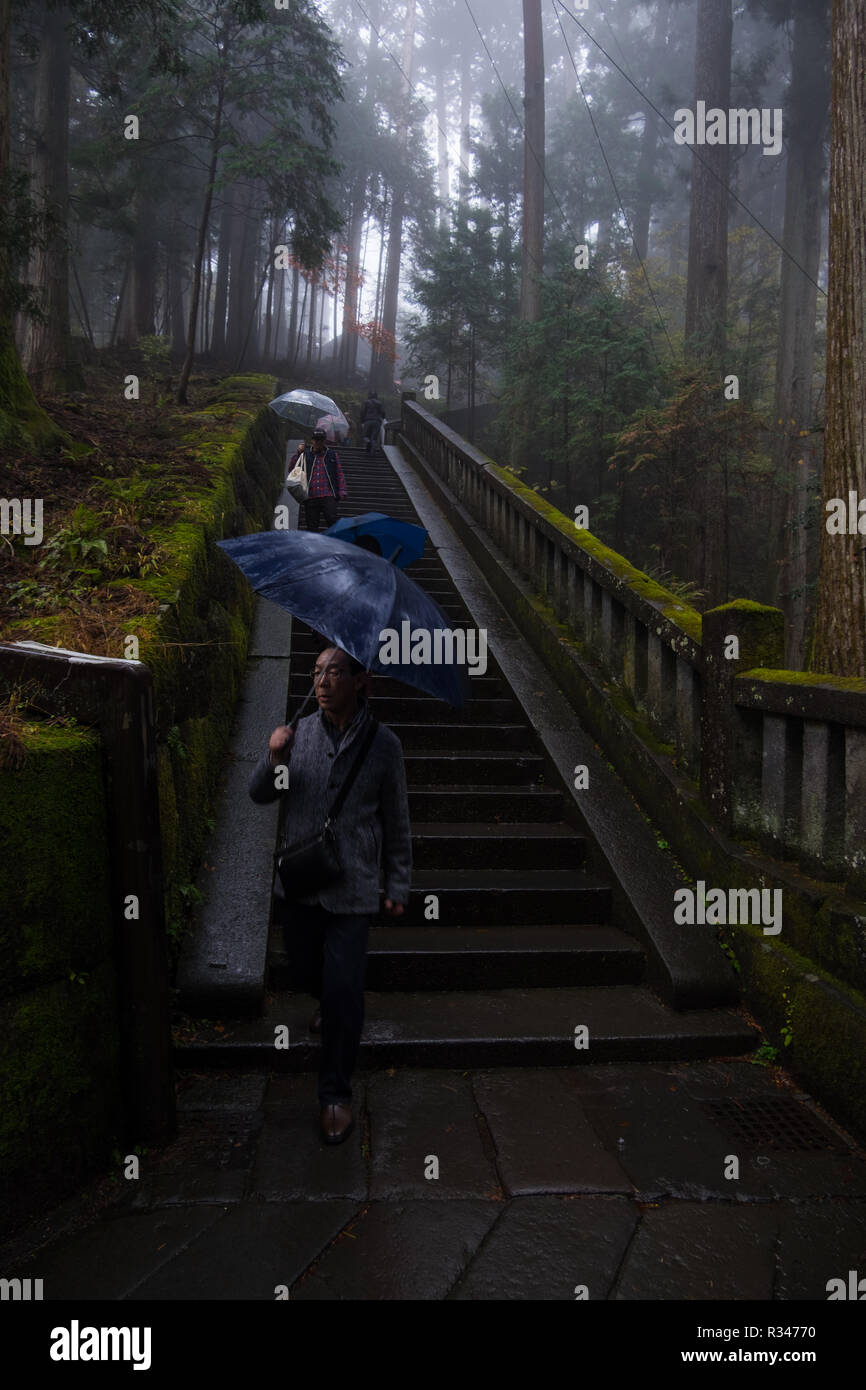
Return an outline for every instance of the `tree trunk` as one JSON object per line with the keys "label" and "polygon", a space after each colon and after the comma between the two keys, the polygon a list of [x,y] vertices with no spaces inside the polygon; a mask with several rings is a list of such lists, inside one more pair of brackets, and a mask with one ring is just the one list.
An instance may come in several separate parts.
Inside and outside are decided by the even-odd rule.
{"label": "tree trunk", "polygon": [[345,290],[342,323],[342,335],[340,349],[340,373],[348,377],[351,367],[350,339],[357,333],[357,321],[355,308],[356,294],[356,281],[360,271],[360,257],[366,190],[366,175],[359,172],[354,182],[352,194],[352,210],[349,228]]}
{"label": "tree trunk", "polygon": [[541,0],[523,0],[525,81],[524,182],[520,318],[525,322],[537,322],[541,315],[541,291],[540,282],[543,270],[545,122],[544,93],[544,66],[541,9]]}
{"label": "tree trunk", "polygon": [[172,346],[172,354],[182,360],[186,350],[186,339],[183,315],[183,261],[180,248],[176,242],[172,242],[169,252],[168,267],[168,295],[170,307],[170,315]]}
{"label": "tree trunk", "polygon": [[292,297],[288,332],[287,355],[287,364],[293,368],[297,357],[298,319],[299,288],[300,272],[296,263],[292,270]]}
{"label": "tree trunk", "polygon": [[436,75],[436,93],[438,129],[438,145],[437,149],[438,175],[439,226],[443,232],[447,232],[450,221],[450,175],[447,136],[447,106],[444,71],[440,68]]}
{"label": "tree trunk", "polygon": [[318,337],[317,354],[317,362],[321,363],[322,357],[324,328],[324,322],[325,312],[327,305],[327,291],[324,283],[320,286],[319,305]]}
{"label": "tree trunk", "polygon": [[[718,372],[720,397],[726,344],[729,145],[699,145],[700,159],[693,157],[685,328],[687,355]],[[728,501],[721,445],[717,433],[705,444],[697,444],[695,491],[699,520],[693,528],[690,567],[691,576],[700,582],[713,606],[727,598],[725,579],[727,571]],[[705,100],[707,109],[718,108],[727,112],[730,106],[730,75],[733,25],[731,0],[698,0],[695,73],[695,101]]]}
{"label": "tree trunk", "polygon": [[[385,241],[385,228],[387,213],[387,190],[383,202],[382,215],[379,228],[380,241],[373,322],[378,327],[380,320],[380,301],[382,285],[382,275]],[[368,390],[376,389],[376,380],[378,368],[378,362],[376,350],[371,343],[371,356],[368,380]]]}
{"label": "tree trunk", "polygon": [[298,321],[297,335],[294,341],[293,350],[292,364],[296,369],[300,354],[300,345],[304,322],[305,313],[310,285],[309,280],[304,276],[304,291]]}
{"label": "tree trunk", "polygon": [[866,374],[866,296],[866,0],[833,0],[831,16],[831,127],[829,273],[827,336],[826,417],[821,548],[812,670],[843,676],[866,678],[866,541],[863,534],[829,534],[826,502],[841,498],[847,512],[850,492],[861,501],[866,497]]}
{"label": "tree trunk", "polygon": [[54,220],[47,244],[31,252],[28,277],[37,294],[44,317],[42,323],[28,317],[24,339],[23,364],[37,391],[50,393],[83,389],[84,381],[80,368],[75,364],[71,337],[69,303],[68,199],[68,141],[71,76],[69,38],[66,27],[71,16],[65,8],[45,12],[36,76],[34,104],[35,147],[31,167],[31,194],[38,205],[50,213]]}
{"label": "tree trunk", "polygon": [[318,275],[314,274],[311,288],[306,351],[306,368],[311,367],[318,298]]}
{"label": "tree trunk", "polygon": [[775,428],[774,455],[776,485],[771,514],[772,558],[778,561],[772,582],[772,602],[781,606],[786,615],[786,664],[789,669],[802,669],[805,653],[810,532],[805,524],[810,482],[815,470],[814,438],[806,437],[812,426],[812,384],[816,322],[817,278],[821,239],[823,154],[829,104],[828,41],[828,16],[808,0],[798,0],[794,14],[791,81],[786,106],[788,145],[783,243],[790,256],[782,255],[774,415]]}
{"label": "tree trunk", "polygon": [[[382,331],[386,338],[395,339],[402,251],[402,238],[405,198],[402,176],[398,171],[394,189],[389,229],[387,265],[381,319]],[[399,115],[397,125],[397,142],[401,157],[405,159],[408,143],[410,104],[410,83],[412,78],[416,16],[416,0],[407,0],[402,63],[403,80]],[[393,376],[393,361],[386,342],[373,356],[372,370],[373,388],[377,390],[390,387]]]}
{"label": "tree trunk", "polygon": [[253,211],[253,189],[251,183],[243,185],[243,193],[235,207],[232,219],[230,277],[228,299],[228,320],[226,332],[226,356],[232,361],[236,360],[242,351],[247,330],[249,307],[252,300],[255,271],[254,261],[255,231]]}
{"label": "tree trunk", "polygon": [[272,224],[269,244],[271,248],[267,263],[267,288],[264,330],[264,343],[262,357],[264,362],[269,361],[271,346],[273,298],[275,274],[274,263],[274,249],[277,239],[276,235],[277,231],[276,225]]}
{"label": "tree trunk", "polygon": [[153,335],[155,330],[156,257],[156,240],[154,230],[154,206],[152,196],[140,191],[136,196],[134,203],[135,231],[133,248],[132,309],[136,337]]}
{"label": "tree trunk", "polygon": [[203,351],[207,354],[211,353],[213,287],[213,250],[209,225],[206,233],[205,254],[206,269],[204,275],[205,313],[204,317],[205,325],[205,336],[203,344]]}
{"label": "tree trunk", "polygon": [[[727,272],[729,145],[699,145],[700,159],[693,158],[685,332],[691,351],[704,361],[721,361],[726,346]],[[698,0],[695,76],[696,100],[704,100],[707,108],[729,109],[732,36],[731,0]]]}
{"label": "tree trunk", "polygon": [[[11,272],[5,247],[0,242],[0,443],[37,447],[68,441],[68,437],[51,420],[38,404],[22,367],[15,343],[9,286]],[[0,194],[5,193],[9,171],[10,147],[9,118],[9,83],[11,20],[11,0],[0,0]]]}
{"label": "tree trunk", "polygon": [[277,298],[273,338],[272,361],[276,367],[281,360],[280,353],[280,344],[285,306],[286,278],[285,269],[281,268],[277,273]]}
{"label": "tree trunk", "polygon": [[460,78],[460,129],[459,136],[461,161],[458,173],[458,208],[461,216],[470,196],[470,161],[471,157],[470,134],[472,94],[472,50],[468,45],[464,48]]}
{"label": "tree trunk", "polygon": [[[353,375],[357,364],[357,330],[359,314],[360,288],[359,277],[362,269],[361,246],[365,219],[368,172],[359,165],[351,192],[351,216],[348,238],[346,279],[343,313],[339,371],[347,380]],[[377,66],[378,41],[372,26],[367,51],[364,101],[372,112],[374,106]],[[381,8],[379,0],[371,0],[368,9],[372,24],[378,28]]]}
{"label": "tree trunk", "polygon": [[[655,187],[655,173],[658,145],[658,117],[650,105],[646,104],[644,110],[645,123],[641,138],[641,144],[636,179],[636,196],[633,223],[634,248],[643,261],[647,259],[649,244],[649,232]],[[663,69],[666,37],[669,19],[667,15],[663,23],[661,6],[658,7],[655,21],[649,67],[653,77]]]}
{"label": "tree trunk", "polygon": [[[217,359],[225,355],[225,336],[232,225],[232,209],[227,201],[221,210],[218,240],[218,262],[214,298],[211,352]],[[226,196],[230,199],[233,190],[228,190]]]}
{"label": "tree trunk", "polygon": [[[362,319],[364,282],[364,268],[366,264],[370,230],[372,218],[365,216],[364,220],[363,247],[359,265],[361,273],[355,292],[355,320],[359,325]],[[356,331],[350,338],[349,348],[348,371],[347,375],[350,379],[356,375],[358,368],[359,335]]]}
{"label": "tree trunk", "polygon": [[204,205],[200,222],[194,267],[186,354],[182,369],[176,398],[178,404],[186,404],[188,384],[192,369],[194,357],[196,328],[201,287],[202,266],[219,156],[223,106],[223,89],[220,85],[211,149],[211,156]]}
{"label": "tree trunk", "polygon": [[340,275],[342,268],[340,249],[336,244],[335,249],[336,272],[332,300],[332,351],[331,355],[334,359],[334,364],[336,369],[336,347],[339,334],[338,317],[338,302]]}

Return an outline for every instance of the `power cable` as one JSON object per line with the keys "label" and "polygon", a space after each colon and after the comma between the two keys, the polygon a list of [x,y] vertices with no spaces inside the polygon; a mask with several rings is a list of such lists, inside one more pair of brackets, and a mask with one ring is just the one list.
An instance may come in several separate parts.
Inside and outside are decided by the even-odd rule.
{"label": "power cable", "polygon": [[[713,178],[725,188],[728,194],[747,214],[753,221],[773,242],[779,249],[801,272],[820,294],[826,297],[826,292],[784,245],[761,221],[749,207],[717,173],[710,163],[698,154],[695,146],[690,146],[692,156],[710,172]],[[578,26],[587,37],[599,50],[607,60],[629,83],[642,99],[676,135],[676,128],[667,117],[608,52],[561,0],[556,0],[561,8]]]}
{"label": "power cable", "polygon": [[[544,165],[531,143],[527,138],[523,121],[516,109],[509,93],[504,83],[470,5],[469,0],[463,0],[478,34],[485,52],[523,136],[525,144],[541,173],[545,184],[552,196],[570,233],[576,240],[576,235],[555,191],[549,181]],[[539,276],[543,276],[543,267],[533,256],[533,264]]]}
{"label": "power cable", "polygon": [[632,228],[624,208],[615,178],[602,141],[569,44],[557,8],[558,0],[552,0],[553,9],[562,34],[568,56],[571,62],[589,117],[595,135],[624,221],[627,229],[649,293],[658,317],[672,356],[674,351],[661,310],[652,287],[646,267],[637,245]]}

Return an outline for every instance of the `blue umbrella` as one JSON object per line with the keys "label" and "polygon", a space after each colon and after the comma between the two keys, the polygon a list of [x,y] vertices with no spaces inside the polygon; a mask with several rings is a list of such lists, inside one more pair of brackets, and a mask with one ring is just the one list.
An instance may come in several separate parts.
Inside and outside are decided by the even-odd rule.
{"label": "blue umbrella", "polygon": [[255,592],[286,609],[364,665],[365,669],[397,679],[456,706],[463,705],[468,692],[466,672],[458,657],[478,663],[478,650],[471,652],[461,630],[452,631],[447,617],[424,591],[389,561],[330,535],[313,532],[274,530],[216,542],[247,577]]}
{"label": "blue umbrella", "polygon": [[375,512],[369,512],[358,516],[343,518],[330,527],[325,533],[347,542],[356,544],[359,537],[372,536],[379,544],[383,558],[403,569],[416,560],[422,555],[427,536],[425,528],[397,520],[387,515]]}

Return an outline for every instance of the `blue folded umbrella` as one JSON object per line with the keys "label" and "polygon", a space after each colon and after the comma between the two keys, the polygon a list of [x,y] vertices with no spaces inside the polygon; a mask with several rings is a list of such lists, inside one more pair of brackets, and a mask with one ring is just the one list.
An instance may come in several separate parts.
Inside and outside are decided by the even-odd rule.
{"label": "blue folded umbrella", "polygon": [[216,542],[243,572],[256,592],[285,609],[362,663],[366,669],[397,679],[458,707],[463,704],[469,693],[466,664],[459,664],[461,645],[446,616],[434,601],[395,565],[348,542],[315,532],[274,530]]}
{"label": "blue folded umbrella", "polygon": [[422,556],[427,536],[426,529],[377,512],[369,512],[358,516],[343,518],[330,527],[325,533],[356,545],[359,537],[370,536],[378,542],[383,558],[403,569]]}

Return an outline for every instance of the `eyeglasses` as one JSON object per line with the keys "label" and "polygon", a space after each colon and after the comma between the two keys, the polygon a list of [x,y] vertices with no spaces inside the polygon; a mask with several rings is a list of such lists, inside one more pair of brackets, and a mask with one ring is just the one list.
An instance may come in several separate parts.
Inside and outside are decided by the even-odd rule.
{"label": "eyeglasses", "polygon": [[314,672],[313,677],[314,684],[320,683],[326,676],[338,680],[350,674],[347,668],[329,665],[321,669],[317,668]]}

